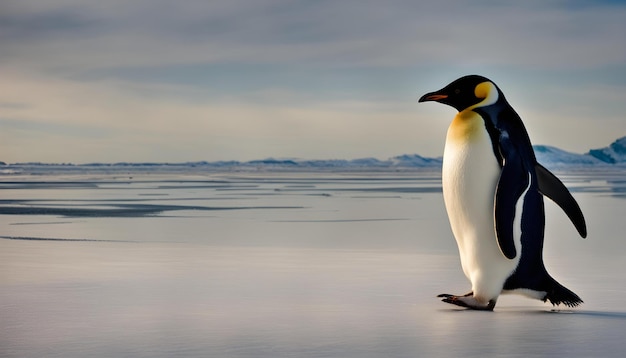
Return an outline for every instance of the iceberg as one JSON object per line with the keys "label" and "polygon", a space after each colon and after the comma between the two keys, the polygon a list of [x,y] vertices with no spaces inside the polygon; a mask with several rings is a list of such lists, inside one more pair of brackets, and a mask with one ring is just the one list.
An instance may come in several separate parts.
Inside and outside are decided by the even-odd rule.
{"label": "iceberg", "polygon": [[603,162],[613,164],[626,163],[626,136],[618,139],[611,144],[607,147],[596,149],[591,149],[587,154]]}
{"label": "iceberg", "polygon": [[542,145],[535,145],[534,148],[536,157],[538,162],[546,166],[552,167],[573,166],[605,165],[606,163],[588,154],[579,154],[566,151],[552,146]]}

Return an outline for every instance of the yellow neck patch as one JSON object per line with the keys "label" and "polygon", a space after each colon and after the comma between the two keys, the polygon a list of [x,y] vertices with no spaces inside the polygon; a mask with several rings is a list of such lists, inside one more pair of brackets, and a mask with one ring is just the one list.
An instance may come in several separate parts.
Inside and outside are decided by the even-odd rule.
{"label": "yellow neck patch", "polygon": [[470,141],[478,138],[484,131],[485,126],[482,117],[478,114],[470,110],[464,110],[456,115],[449,127],[447,135],[447,141]]}
{"label": "yellow neck patch", "polygon": [[496,87],[492,82],[487,81],[479,84],[475,88],[474,93],[477,98],[483,98],[483,100],[478,103],[471,106],[464,110],[464,111],[486,106],[496,103],[498,99],[498,91]]}

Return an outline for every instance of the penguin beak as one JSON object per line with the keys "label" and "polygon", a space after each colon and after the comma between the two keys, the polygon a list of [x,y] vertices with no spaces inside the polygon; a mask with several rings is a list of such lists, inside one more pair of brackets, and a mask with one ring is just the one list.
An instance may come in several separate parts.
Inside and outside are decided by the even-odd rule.
{"label": "penguin beak", "polygon": [[432,92],[426,94],[420,98],[419,98],[418,102],[434,101],[439,102],[444,99],[448,98],[448,95],[439,93],[437,92]]}

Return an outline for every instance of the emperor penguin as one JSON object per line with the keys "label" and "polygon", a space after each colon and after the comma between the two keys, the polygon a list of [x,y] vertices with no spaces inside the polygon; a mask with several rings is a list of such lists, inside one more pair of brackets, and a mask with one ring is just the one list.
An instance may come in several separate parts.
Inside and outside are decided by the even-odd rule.
{"label": "emperor penguin", "polygon": [[517,293],[557,305],[576,306],[583,302],[577,295],[560,284],[548,274],[543,262],[544,227],[545,223],[543,195],[549,198],[563,209],[583,239],[587,234],[586,223],[580,207],[562,182],[553,174],[537,162],[529,137],[520,117],[509,104],[500,88],[488,78],[469,74],[454,81],[442,89],[422,96],[418,102],[434,101],[451,106],[458,111],[447,130],[442,169],[442,186],[445,205],[452,231],[458,246],[462,268],[472,287],[470,293],[463,295],[440,294],[443,302],[478,310],[493,310],[501,293]]}

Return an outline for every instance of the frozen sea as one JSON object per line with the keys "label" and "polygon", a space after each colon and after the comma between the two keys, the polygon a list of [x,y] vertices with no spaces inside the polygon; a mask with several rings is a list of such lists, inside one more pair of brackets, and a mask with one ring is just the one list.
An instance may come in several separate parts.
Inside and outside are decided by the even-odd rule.
{"label": "frozen sea", "polygon": [[437,293],[466,293],[470,287],[462,271],[443,205],[439,172],[304,173],[290,172],[158,173],[120,174],[84,173],[0,176],[0,357],[528,357],[562,356],[575,357],[623,357],[626,350],[626,275],[624,269],[626,250],[626,171],[557,172],[579,202],[588,221],[589,237],[581,240],[563,212],[554,203],[546,201],[547,218],[545,260],[549,272],[586,302],[573,310],[511,295],[501,296],[494,312],[469,311],[440,302]]}

